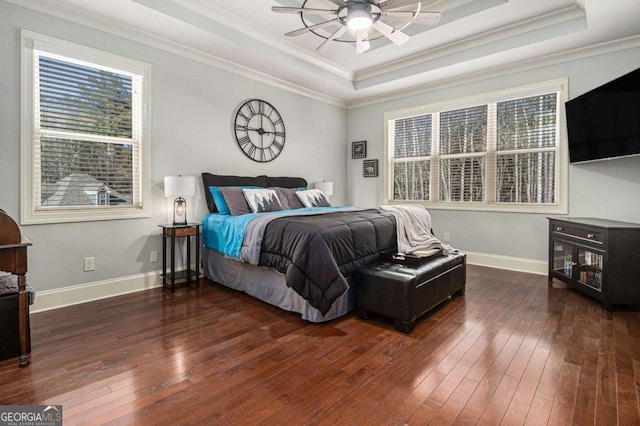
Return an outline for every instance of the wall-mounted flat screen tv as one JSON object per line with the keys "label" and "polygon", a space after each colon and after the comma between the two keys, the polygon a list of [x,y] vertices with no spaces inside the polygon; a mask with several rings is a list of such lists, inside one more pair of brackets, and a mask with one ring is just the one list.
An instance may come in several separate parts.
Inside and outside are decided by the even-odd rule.
{"label": "wall-mounted flat screen tv", "polygon": [[567,125],[570,162],[575,163],[613,158],[640,154],[640,68],[632,72],[594,89],[565,103]]}

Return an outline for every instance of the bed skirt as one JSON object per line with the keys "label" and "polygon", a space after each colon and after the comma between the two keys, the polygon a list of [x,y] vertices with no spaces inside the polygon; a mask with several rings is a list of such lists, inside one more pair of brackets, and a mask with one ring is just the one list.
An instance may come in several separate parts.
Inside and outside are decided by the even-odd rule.
{"label": "bed skirt", "polygon": [[272,268],[257,266],[239,262],[228,258],[223,254],[204,246],[202,250],[202,260],[205,277],[215,282],[236,290],[242,291],[258,299],[287,311],[301,314],[303,319],[314,323],[325,322],[347,314],[355,308],[354,292],[352,287],[335,301],[330,310],[324,316],[291,288],[286,285],[284,275]]}

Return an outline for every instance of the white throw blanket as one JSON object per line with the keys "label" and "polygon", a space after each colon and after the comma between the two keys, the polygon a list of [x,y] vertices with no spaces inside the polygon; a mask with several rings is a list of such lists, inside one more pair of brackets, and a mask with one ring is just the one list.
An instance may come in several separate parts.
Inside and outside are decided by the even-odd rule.
{"label": "white throw blanket", "polygon": [[443,244],[431,233],[431,218],[429,213],[422,205],[408,204],[397,204],[395,205],[380,205],[379,209],[393,214],[396,220],[398,247],[398,253],[408,254],[435,249],[439,249],[443,248]]}

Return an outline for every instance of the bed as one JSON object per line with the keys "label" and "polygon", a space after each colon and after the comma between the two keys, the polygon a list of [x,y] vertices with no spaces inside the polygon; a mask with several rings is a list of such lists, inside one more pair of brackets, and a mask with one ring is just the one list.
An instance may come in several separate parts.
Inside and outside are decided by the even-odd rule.
{"label": "bed", "polygon": [[355,308],[354,295],[350,285],[351,276],[358,267],[376,261],[381,253],[395,251],[397,244],[395,220],[393,215],[373,209],[331,206],[318,190],[307,190],[307,182],[303,178],[258,176],[254,177],[220,175],[201,173],[209,214],[203,218],[203,241],[202,260],[205,277],[215,282],[243,292],[284,310],[299,313],[303,319],[313,322],[324,322],[344,315]]}

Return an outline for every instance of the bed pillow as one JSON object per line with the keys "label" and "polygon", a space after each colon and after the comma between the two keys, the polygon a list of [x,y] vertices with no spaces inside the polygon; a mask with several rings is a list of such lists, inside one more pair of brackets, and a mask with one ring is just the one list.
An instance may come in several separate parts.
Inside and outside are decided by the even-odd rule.
{"label": "bed pillow", "polygon": [[234,216],[251,213],[252,212],[246,200],[242,191],[243,187],[220,187],[220,191],[229,210],[229,214]]}
{"label": "bed pillow", "polygon": [[275,190],[271,189],[242,189],[245,198],[252,212],[255,213],[278,211],[283,210],[284,208]]}
{"label": "bed pillow", "polygon": [[[212,196],[216,206],[219,214],[228,215],[234,215],[230,208],[229,204],[224,195],[223,190],[227,191],[229,188],[236,189],[240,192],[241,197],[244,198],[241,191],[242,188],[247,188],[256,189],[261,187],[255,186],[234,186],[226,187],[210,186],[209,190]],[[242,206],[238,206],[237,202],[233,205],[237,208],[242,208]],[[244,206],[248,209],[245,213],[249,213],[248,206]],[[238,214],[245,214],[243,213],[235,213]],[[244,204],[247,202],[243,200]]]}
{"label": "bed pillow", "polygon": [[212,193],[208,188],[213,186],[218,187],[234,186],[255,187],[280,186],[281,185],[267,185],[267,176],[262,175],[255,177],[251,177],[228,175],[215,175],[207,172],[203,172],[202,175],[203,186],[205,190],[204,192],[208,208],[211,213],[216,213],[218,210],[213,198]]}
{"label": "bed pillow", "polygon": [[220,187],[210,186],[209,189],[213,198],[214,202],[219,214],[227,215],[231,214],[229,208],[224,198]]}
{"label": "bed pillow", "polygon": [[317,189],[309,189],[311,190],[297,191],[296,190],[295,194],[299,199],[302,204],[306,207],[330,207],[330,204],[326,198],[323,192]]}
{"label": "bed pillow", "polygon": [[303,208],[304,206],[299,199],[295,194],[296,190],[291,188],[276,187],[272,188],[268,188],[275,190],[277,194],[284,209],[296,209]]}

